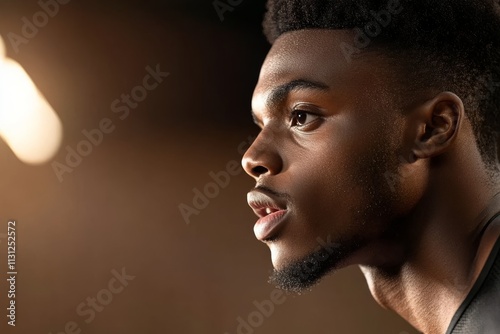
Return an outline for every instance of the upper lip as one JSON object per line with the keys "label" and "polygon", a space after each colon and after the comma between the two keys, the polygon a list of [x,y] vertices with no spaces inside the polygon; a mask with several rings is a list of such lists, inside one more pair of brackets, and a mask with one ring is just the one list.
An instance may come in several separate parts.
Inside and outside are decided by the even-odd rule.
{"label": "upper lip", "polygon": [[287,210],[286,204],[282,202],[276,198],[272,195],[267,193],[265,190],[256,189],[251,191],[247,194],[247,198],[248,204],[252,209],[257,216],[261,218],[266,216],[271,213],[278,211]]}

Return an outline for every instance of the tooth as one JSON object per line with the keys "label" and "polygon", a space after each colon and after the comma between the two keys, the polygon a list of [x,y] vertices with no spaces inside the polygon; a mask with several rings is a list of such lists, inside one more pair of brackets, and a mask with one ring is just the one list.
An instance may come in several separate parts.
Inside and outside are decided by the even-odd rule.
{"label": "tooth", "polygon": [[267,214],[271,214],[272,213],[272,209],[270,208],[266,208],[266,212]]}

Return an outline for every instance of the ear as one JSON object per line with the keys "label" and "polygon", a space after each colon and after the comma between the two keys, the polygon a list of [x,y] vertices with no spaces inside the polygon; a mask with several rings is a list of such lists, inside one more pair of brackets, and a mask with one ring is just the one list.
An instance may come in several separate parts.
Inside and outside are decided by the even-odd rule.
{"label": "ear", "polygon": [[452,144],[456,138],[465,114],[463,103],[461,99],[453,93],[449,92],[442,92],[432,99],[428,101],[420,107],[416,114],[416,124],[417,128],[415,142],[412,152],[416,159],[424,159],[439,155],[446,151]]}

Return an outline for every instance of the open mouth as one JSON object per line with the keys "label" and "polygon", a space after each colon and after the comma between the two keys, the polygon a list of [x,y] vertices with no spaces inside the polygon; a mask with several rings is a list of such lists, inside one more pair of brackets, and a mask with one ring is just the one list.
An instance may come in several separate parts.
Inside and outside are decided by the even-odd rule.
{"label": "open mouth", "polygon": [[274,198],[270,195],[260,190],[254,190],[249,192],[247,197],[249,206],[253,209],[254,212],[259,218],[254,227],[254,232],[257,238],[262,241],[271,240],[275,237],[279,227],[282,226],[283,219],[288,211],[287,207],[284,202],[282,202]]}
{"label": "open mouth", "polygon": [[255,211],[258,217],[259,216],[261,218],[265,217],[275,212],[281,211],[282,209],[274,207],[275,206],[266,206],[266,204],[261,204],[263,205],[257,204],[257,208],[253,210]]}

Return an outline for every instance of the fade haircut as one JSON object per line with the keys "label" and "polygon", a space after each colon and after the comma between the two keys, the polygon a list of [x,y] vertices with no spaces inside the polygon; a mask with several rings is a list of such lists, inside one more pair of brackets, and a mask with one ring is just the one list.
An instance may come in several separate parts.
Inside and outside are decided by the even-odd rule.
{"label": "fade haircut", "polygon": [[263,24],[265,35],[271,44],[281,35],[288,32],[305,29],[345,29],[368,33],[376,19],[375,15],[391,6],[399,6],[400,12],[390,17],[390,22],[380,26],[380,32],[372,31],[372,37],[366,48],[356,48],[361,55],[364,50],[374,50],[387,54],[404,68],[396,67],[409,91],[421,88],[453,92],[461,98],[465,106],[466,116],[470,120],[483,161],[490,171],[498,172],[497,143],[499,138],[500,120],[499,112],[500,100],[500,0],[322,0],[268,0],[266,13]]}

